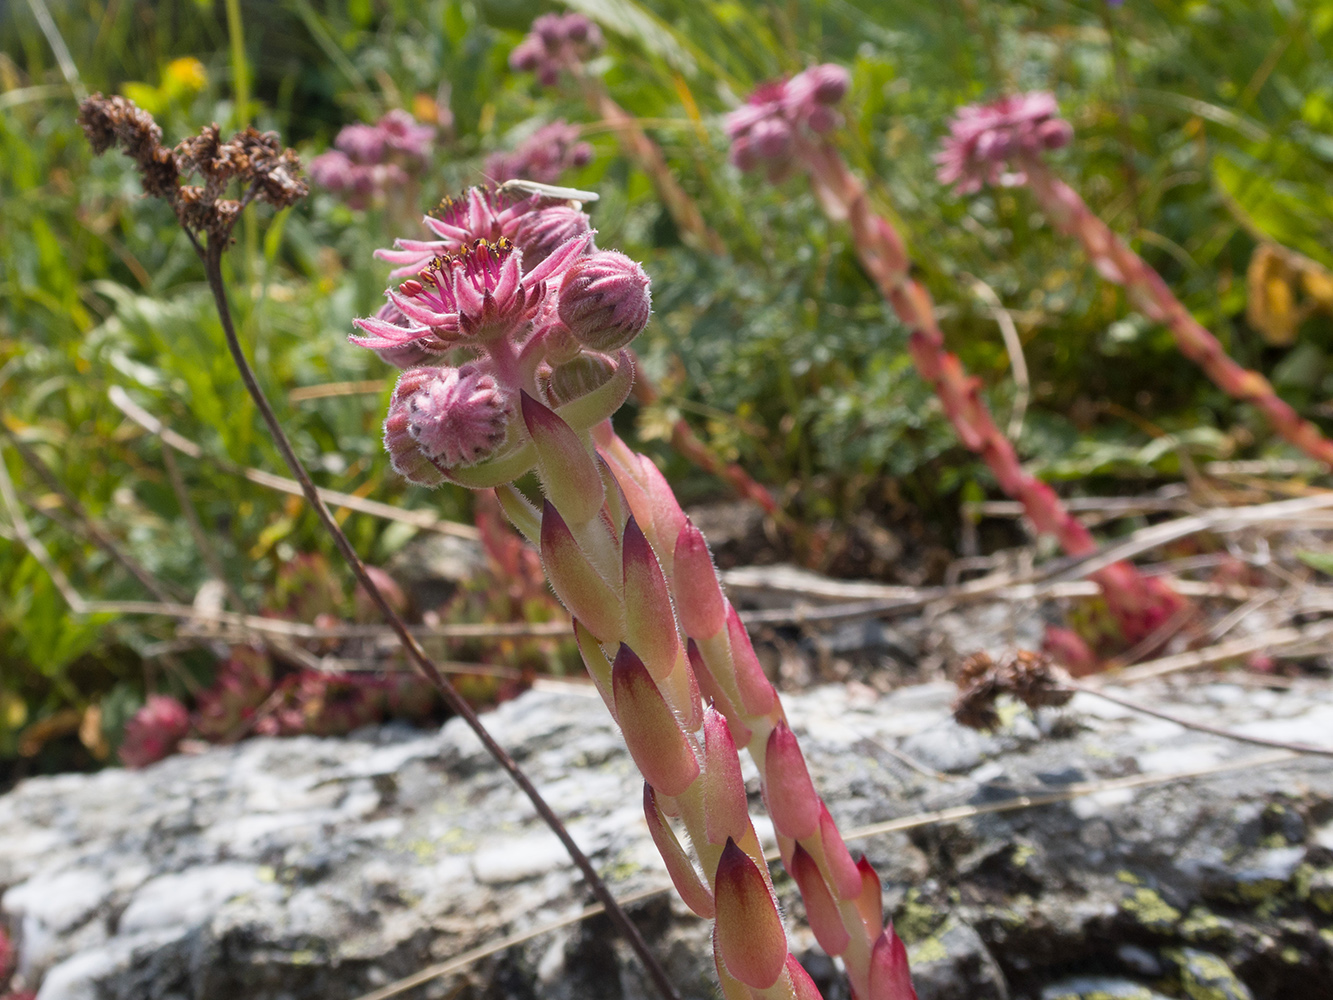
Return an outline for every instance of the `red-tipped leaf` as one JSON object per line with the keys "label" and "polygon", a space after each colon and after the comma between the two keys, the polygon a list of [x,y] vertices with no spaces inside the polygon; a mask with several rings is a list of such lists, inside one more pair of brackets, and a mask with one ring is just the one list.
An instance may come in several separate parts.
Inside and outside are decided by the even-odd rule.
{"label": "red-tipped leaf", "polygon": [[883,908],[881,883],[877,874],[866,858],[862,856],[857,862],[862,884],[861,891],[855,901],[857,909],[871,937],[877,937],[883,931]]}
{"label": "red-tipped leaf", "polygon": [[656,802],[656,794],[649,782],[644,783],[644,810],[651,836],[661,855],[677,892],[689,908],[702,918],[711,919],[715,911],[712,893],[700,876]]}
{"label": "red-tipped leaf", "polygon": [[685,635],[705,639],[714,636],[725,626],[727,602],[722,593],[712,558],[705,538],[697,527],[687,520],[680,531],[675,544],[673,584],[677,610]]}
{"label": "red-tipped leaf", "polygon": [[716,705],[727,719],[731,729],[732,735],[738,746],[748,745],[752,734],[750,729],[741,722],[741,716],[725,692],[718,684],[703,657],[695,640],[692,638],[687,641],[687,658],[693,670],[702,697]]}
{"label": "red-tipped leaf", "polygon": [[730,840],[743,841],[751,828],[747,799],[738,754],[726,720],[714,707],[704,709],[704,784],[703,788],[706,834],[709,843],[720,845]]}
{"label": "red-tipped leaf", "polygon": [[850,942],[850,935],[844,924],[837,904],[814,859],[801,845],[797,844],[793,851],[790,867],[790,872],[796,881],[806,908],[808,922],[820,946],[830,955],[841,955]]}
{"label": "red-tipped leaf", "polygon": [[548,497],[570,523],[582,524],[597,514],[604,503],[604,491],[600,473],[593,456],[580,437],[560,416],[524,391],[521,395],[522,416],[536,450],[540,477]]}
{"label": "red-tipped leaf", "polygon": [[548,499],[544,506],[540,533],[542,562],[554,591],[574,617],[578,617],[598,639],[604,642],[617,642],[623,637],[622,605],[618,595],[589,562],[555,506]]}
{"label": "red-tipped leaf", "polygon": [[632,757],[646,779],[662,794],[673,796],[682,794],[700,774],[699,763],[673,712],[661,694],[643,662],[628,646],[622,643],[612,666],[612,683],[617,719]]}
{"label": "red-tipped leaf", "polygon": [[905,945],[890,926],[881,933],[873,948],[870,963],[868,995],[864,1000],[917,1000],[917,995],[912,983]]}
{"label": "red-tipped leaf", "polygon": [[776,693],[768,680],[756,655],[745,628],[733,606],[728,606],[727,626],[730,643],[732,663],[744,710],[753,715],[767,715],[773,708],[776,702]]}
{"label": "red-tipped leaf", "polygon": [[775,903],[766,882],[753,859],[729,839],[720,858],[714,886],[716,913],[717,948],[727,969],[736,979],[756,989],[766,989],[776,982],[783,971],[788,951],[785,934]]}
{"label": "red-tipped leaf", "polygon": [[679,637],[666,579],[654,551],[635,518],[631,516],[626,525],[623,538],[622,551],[626,629],[626,640],[644,661],[655,679],[661,680],[675,667],[679,650]]}
{"label": "red-tipped leaf", "polygon": [[840,900],[854,900],[861,894],[862,880],[860,870],[847,849],[841,835],[826,806],[820,802],[820,844],[822,848],[823,860],[828,872],[832,889]]}
{"label": "red-tipped leaf", "polygon": [[821,802],[814,790],[804,759],[796,739],[785,720],[780,720],[769,735],[765,755],[765,793],[774,825],[778,832],[793,839],[800,840],[813,836],[818,828]]}

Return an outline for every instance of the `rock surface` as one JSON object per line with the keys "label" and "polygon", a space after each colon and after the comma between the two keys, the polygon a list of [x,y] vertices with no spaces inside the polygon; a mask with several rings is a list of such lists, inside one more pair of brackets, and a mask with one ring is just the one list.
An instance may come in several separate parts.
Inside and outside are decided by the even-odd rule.
{"label": "rock surface", "polygon": [[[1199,734],[1081,695],[1062,711],[1014,714],[996,736],[962,731],[948,719],[949,688],[932,684],[881,695],[854,684],[784,696],[817,782],[854,849],[864,849],[885,879],[885,902],[910,948],[921,1000],[1312,1000],[1333,996],[1333,774],[1326,758],[1300,758]],[[45,1000],[351,1000],[425,967],[502,938],[578,915],[589,899],[559,845],[459,721],[434,734],[386,726],[344,739],[261,739],[168,760],[148,769],[29,780],[0,800],[0,922],[18,942],[20,983]],[[533,691],[486,716],[622,897],[668,884],[640,816],[640,781],[601,705],[586,688]],[[500,950],[401,995],[415,997],[637,999],[654,995],[604,917],[593,917]],[[1333,705],[1315,688],[1279,692],[1200,682],[1132,691],[1133,696],[1209,722],[1295,740],[1333,743]],[[668,893],[642,896],[629,907],[686,998],[713,997],[708,930]],[[778,875],[796,950],[832,1000],[847,997],[837,968],[815,947],[789,879]],[[973,807],[976,815],[852,837],[852,828],[953,807]],[[1018,794],[1046,803],[1014,809]],[[1088,794],[1087,783],[1120,782]],[[1163,779],[1211,768],[1192,779]]]}

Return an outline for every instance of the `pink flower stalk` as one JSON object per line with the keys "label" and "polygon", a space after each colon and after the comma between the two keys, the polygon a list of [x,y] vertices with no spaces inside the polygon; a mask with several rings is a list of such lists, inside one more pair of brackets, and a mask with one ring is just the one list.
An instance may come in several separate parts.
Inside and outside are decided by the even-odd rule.
{"label": "pink flower stalk", "polygon": [[579,140],[579,127],[560,119],[544,125],[519,144],[513,152],[492,154],[486,161],[484,170],[490,179],[498,183],[513,179],[523,179],[549,184],[557,182],[566,171],[585,166],[592,160],[593,150],[591,144]]}
{"label": "pink flower stalk", "polygon": [[[770,177],[782,176],[799,167],[807,172],[827,215],[849,221],[863,266],[910,333],[908,348],[918,372],[930,383],[964,446],[982,457],[1006,494],[1020,501],[1037,532],[1053,535],[1071,556],[1091,555],[1099,548],[1089,532],[1066,509],[1052,489],[1024,470],[1011,443],[995,424],[983,398],[981,380],[967,374],[958,357],[947,351],[928,290],[910,275],[910,263],[903,240],[891,223],[874,213],[863,186],[825,136],[809,119],[816,107],[824,107],[819,94],[832,95],[846,89],[829,67],[816,67],[786,83],[765,85],[747,105],[729,115],[728,130],[733,137],[733,162],[747,170],[764,169]],[[1093,574],[1127,641],[1134,643],[1153,633],[1183,605],[1183,600],[1157,579],[1144,577],[1131,564],[1121,562]],[[1022,125],[1020,131],[1027,137],[1053,134],[1039,101],[1026,110],[1012,107],[1007,113]],[[792,143],[777,155],[765,155],[761,146],[765,121],[787,128]],[[976,147],[997,148],[1005,144],[987,137],[998,117],[972,124],[964,137]]]}
{"label": "pink flower stalk", "polygon": [[126,726],[119,752],[120,759],[128,768],[142,768],[163,759],[173,753],[180,742],[189,732],[190,720],[187,708],[177,699],[162,695],[151,695]]}
{"label": "pink flower stalk", "polygon": [[[474,248],[466,254],[445,254],[389,294],[405,321],[360,320],[358,343],[378,351],[401,343],[448,344],[472,356],[460,366],[442,360],[408,369],[400,378],[385,426],[394,467],[417,482],[494,486],[508,516],[538,548],[550,584],[575,619],[575,635],[585,662],[645,779],[644,807],[649,830],[684,901],[702,917],[715,919],[714,951],[724,995],[811,1000],[819,994],[791,955],[762,848],[749,815],[737,745],[755,758],[785,859],[797,868],[820,937],[846,959],[853,987],[861,1000],[909,1000],[914,997],[893,931],[883,927],[878,881],[853,862],[815,790],[775,690],[762,671],[740,619],[722,592],[705,540],[684,514],[658,468],[615,435],[608,417],[628,395],[632,375],[627,346],[647,323],[651,296],[643,268],[620,253],[592,250],[590,234],[575,237],[528,271],[521,247],[488,244],[496,214],[491,195],[471,193],[439,235]],[[508,483],[534,468],[543,488],[541,511]],[[479,238],[462,228],[471,216],[485,228]],[[487,323],[468,318],[493,302]],[[558,212],[559,205],[537,204],[529,213]]]}
{"label": "pink flower stalk", "polygon": [[371,200],[407,183],[411,174],[417,173],[426,165],[436,134],[435,126],[418,124],[409,112],[399,109],[388,111],[376,124],[355,123],[344,127],[335,139],[335,148],[313,158],[308,168],[312,181],[317,185],[344,196],[353,207],[364,208]]}
{"label": "pink flower stalk", "polygon": [[[1073,133],[1068,124],[1057,118],[1054,99],[1046,93],[1007,98],[993,105],[961,108],[941,157],[940,181],[947,183],[957,180],[960,193],[976,190],[982,180],[992,181],[996,171],[1011,163],[1017,183],[1026,183],[1054,225],[1063,232],[1078,238],[1102,278],[1125,288],[1133,307],[1149,318],[1169,328],[1180,351],[1204,371],[1214,384],[1238,401],[1254,404],[1283,438],[1317,460],[1333,468],[1333,443],[1312,423],[1305,420],[1277,394],[1270,382],[1261,374],[1244,368],[1230,358],[1218,340],[1195,320],[1158,273],[1096,216],[1074,189],[1058,178],[1040,154],[1052,145],[1033,141],[1031,123],[1002,121],[995,110],[1002,105],[1039,103],[1048,115],[1036,129],[1059,130],[1067,142]],[[957,139],[963,122],[991,121],[990,132],[995,135],[984,158],[978,149],[967,150]]]}

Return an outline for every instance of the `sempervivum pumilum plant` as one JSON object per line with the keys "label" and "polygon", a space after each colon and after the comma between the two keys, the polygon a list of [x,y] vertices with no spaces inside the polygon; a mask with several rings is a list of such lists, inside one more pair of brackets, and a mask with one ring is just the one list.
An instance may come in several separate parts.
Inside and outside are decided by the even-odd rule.
{"label": "sempervivum pumilum plant", "polygon": [[[649,280],[641,266],[621,253],[594,249],[586,228],[550,249],[540,237],[563,227],[570,208],[543,197],[513,200],[476,189],[450,204],[449,222],[432,224],[442,242],[428,248],[399,247],[400,272],[414,252],[419,272],[386,292],[398,319],[364,318],[354,342],[380,352],[413,346],[424,359],[401,374],[385,425],[385,441],[395,468],[416,483],[495,487],[508,516],[539,549],[548,579],[575,619],[575,634],[586,665],[645,777],[644,808],[650,830],[682,899],[700,916],[714,920],[714,953],[726,997],[814,998],[818,991],[789,951],[766,861],[748,811],[737,748],[745,747],[756,762],[784,861],[802,893],[816,938],[832,954],[843,956],[855,994],[863,1000],[909,1000],[913,995],[903,944],[883,922],[880,883],[868,863],[853,861],[810,778],[776,692],[765,676],[739,617],[722,592],[705,539],[684,514],[656,465],[621,441],[607,419],[628,395],[633,376],[628,346],[649,321]],[[545,492],[540,510],[510,483],[534,468]]]}
{"label": "sempervivum pumilum plant", "polygon": [[[1020,502],[1033,525],[1040,533],[1053,535],[1071,556],[1089,556],[1098,550],[1092,535],[1067,510],[1053,490],[1023,468],[1010,441],[995,424],[982,395],[981,381],[965,372],[958,357],[947,350],[928,290],[912,276],[905,244],[895,227],[871,208],[866,191],[828,138],[840,121],[835,107],[847,91],[850,79],[844,68],[829,64],[813,67],[786,81],[762,86],[745,105],[728,115],[727,128],[732,140],[732,162],[745,172],[762,171],[773,181],[800,171],[807,174],[825,212],[832,218],[847,221],[853,230],[856,250],[867,272],[910,333],[907,348],[918,371],[934,389],[962,444],[985,460],[1003,491]],[[1126,640],[1133,643],[1152,635],[1182,609],[1184,601],[1159,580],[1143,576],[1128,562],[1119,562],[1093,573]]]}
{"label": "sempervivum pumilum plant", "polygon": [[1093,212],[1074,189],[1057,177],[1043,156],[1046,150],[1066,144],[1073,136],[1071,125],[1059,118],[1055,96],[1041,91],[1002,98],[990,104],[960,107],[938,158],[940,182],[953,184],[960,193],[976,191],[985,183],[1026,184],[1057,229],[1078,238],[1101,277],[1125,288],[1132,305],[1150,319],[1169,328],[1180,352],[1200,367],[1217,386],[1237,400],[1255,405],[1281,436],[1313,458],[1333,468],[1333,443],[1280,398],[1264,375],[1241,367],[1227,353],[1219,341],[1192,316],[1157,272],[1138,255]]}

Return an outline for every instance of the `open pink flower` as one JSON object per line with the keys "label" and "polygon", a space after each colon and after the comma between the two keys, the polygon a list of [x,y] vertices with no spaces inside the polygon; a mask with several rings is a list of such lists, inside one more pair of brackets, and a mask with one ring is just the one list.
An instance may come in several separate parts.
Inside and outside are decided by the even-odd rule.
{"label": "open pink flower", "polygon": [[543,262],[546,256],[569,239],[592,230],[587,214],[560,200],[490,187],[474,187],[460,198],[445,198],[423,221],[438,240],[397,239],[393,249],[378,249],[374,256],[395,266],[388,277],[395,279],[417,274],[436,257],[457,252],[478,239],[494,242],[506,238],[522,251],[527,265],[533,267]]}

